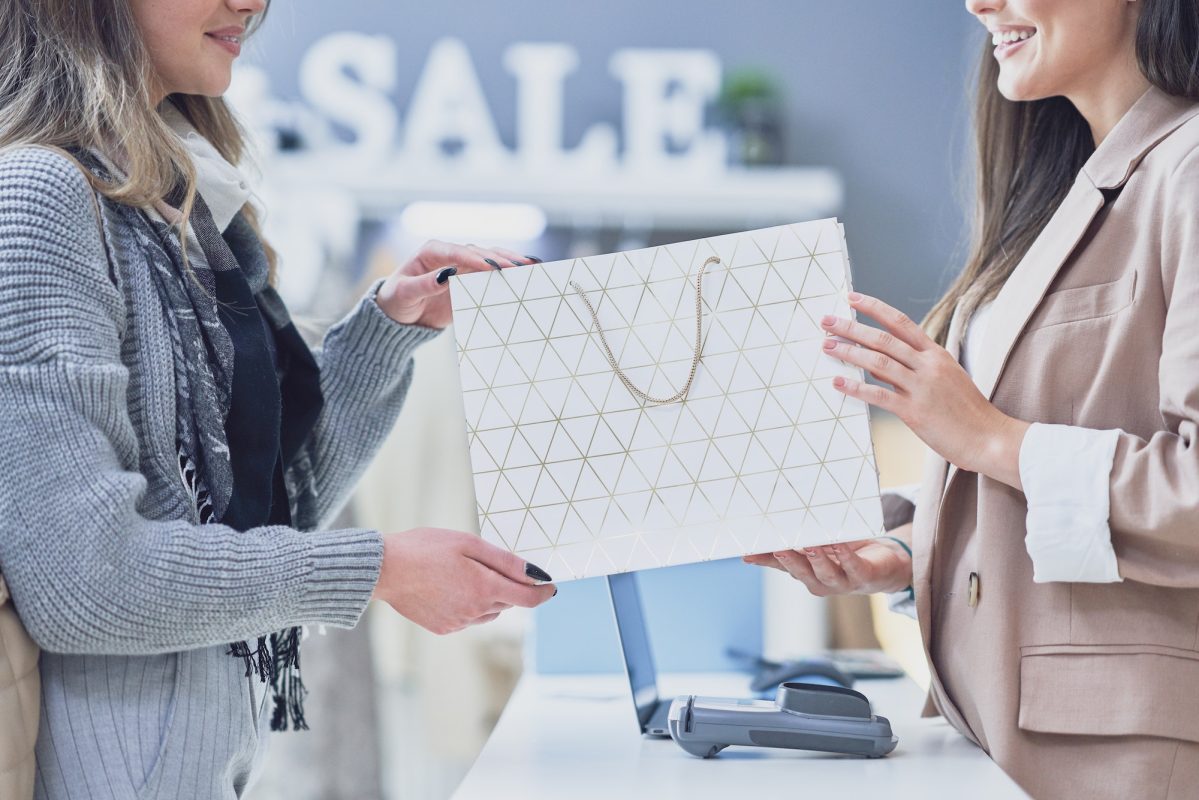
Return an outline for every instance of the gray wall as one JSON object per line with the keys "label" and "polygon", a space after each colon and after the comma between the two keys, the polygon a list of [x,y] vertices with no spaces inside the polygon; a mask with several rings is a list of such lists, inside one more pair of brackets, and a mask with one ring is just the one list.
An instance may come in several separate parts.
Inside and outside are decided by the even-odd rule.
{"label": "gray wall", "polygon": [[586,128],[596,121],[620,122],[620,86],[606,71],[610,54],[619,47],[704,47],[718,52],[727,68],[758,66],[777,74],[786,92],[789,163],[835,166],[846,179],[847,200],[844,212],[857,286],[917,315],[926,311],[960,260],[965,215],[960,187],[968,127],[965,111],[967,74],[975,58],[978,25],[959,3],[870,0],[695,0],[687,4],[644,0],[609,0],[604,5],[542,0],[449,0],[422,4],[377,0],[331,3],[324,0],[276,0],[270,19],[249,58],[269,68],[277,94],[295,99],[297,65],[302,54],[320,35],[339,30],[379,32],[396,38],[401,50],[397,99],[404,110],[433,40],[450,34],[467,41],[503,138],[512,144],[515,86],[500,64],[504,47],[515,41],[564,41],[579,49],[581,65],[567,83],[566,144],[573,145]]}

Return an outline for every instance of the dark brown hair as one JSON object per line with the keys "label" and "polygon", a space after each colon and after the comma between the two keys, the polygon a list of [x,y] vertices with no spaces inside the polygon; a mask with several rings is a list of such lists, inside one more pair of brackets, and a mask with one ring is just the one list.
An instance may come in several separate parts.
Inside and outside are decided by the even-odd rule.
{"label": "dark brown hair", "polygon": [[[976,171],[974,232],[970,253],[964,268],[945,295],[934,306],[922,323],[931,336],[944,346],[951,317],[960,301],[966,319],[981,305],[993,299],[1062,202],[1080,170],[1095,148],[1091,130],[1083,117],[1064,96],[1025,102],[1008,101],[996,88],[999,70],[989,38],[985,43],[979,70],[974,114]],[[1135,39],[1138,66],[1150,83],[1168,94],[1199,100],[1199,0],[1142,0]]]}

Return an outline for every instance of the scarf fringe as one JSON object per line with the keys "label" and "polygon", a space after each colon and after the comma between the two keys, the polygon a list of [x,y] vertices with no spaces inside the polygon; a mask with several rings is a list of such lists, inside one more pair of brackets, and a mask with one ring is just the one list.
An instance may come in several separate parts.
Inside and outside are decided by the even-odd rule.
{"label": "scarf fringe", "polygon": [[246,641],[230,644],[228,655],[244,659],[246,668],[245,676],[258,675],[261,683],[269,683],[272,691],[273,712],[270,726],[272,731],[303,730],[310,730],[304,714],[303,703],[308,691],[304,685],[300,673],[300,628],[294,627],[268,636],[263,636],[258,638],[256,647],[253,651]]}

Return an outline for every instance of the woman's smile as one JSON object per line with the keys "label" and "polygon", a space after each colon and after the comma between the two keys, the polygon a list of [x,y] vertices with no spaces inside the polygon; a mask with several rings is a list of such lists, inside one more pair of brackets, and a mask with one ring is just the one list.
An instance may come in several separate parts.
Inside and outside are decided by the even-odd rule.
{"label": "woman's smile", "polygon": [[1028,27],[1014,27],[1005,26],[991,30],[992,42],[995,46],[994,54],[996,58],[1002,60],[1022,48],[1027,41],[1036,35],[1036,28]]}
{"label": "woman's smile", "polygon": [[241,53],[241,40],[244,33],[244,28],[232,28],[232,27],[206,33],[205,36],[213,41],[236,57]]}

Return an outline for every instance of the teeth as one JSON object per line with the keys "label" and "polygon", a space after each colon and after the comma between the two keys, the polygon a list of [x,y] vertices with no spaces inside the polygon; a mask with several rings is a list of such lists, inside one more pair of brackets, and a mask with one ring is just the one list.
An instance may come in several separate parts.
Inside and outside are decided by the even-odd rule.
{"label": "teeth", "polygon": [[996,46],[1021,41],[1029,38],[1035,34],[1035,30],[1009,31],[997,32],[993,32],[992,43]]}

